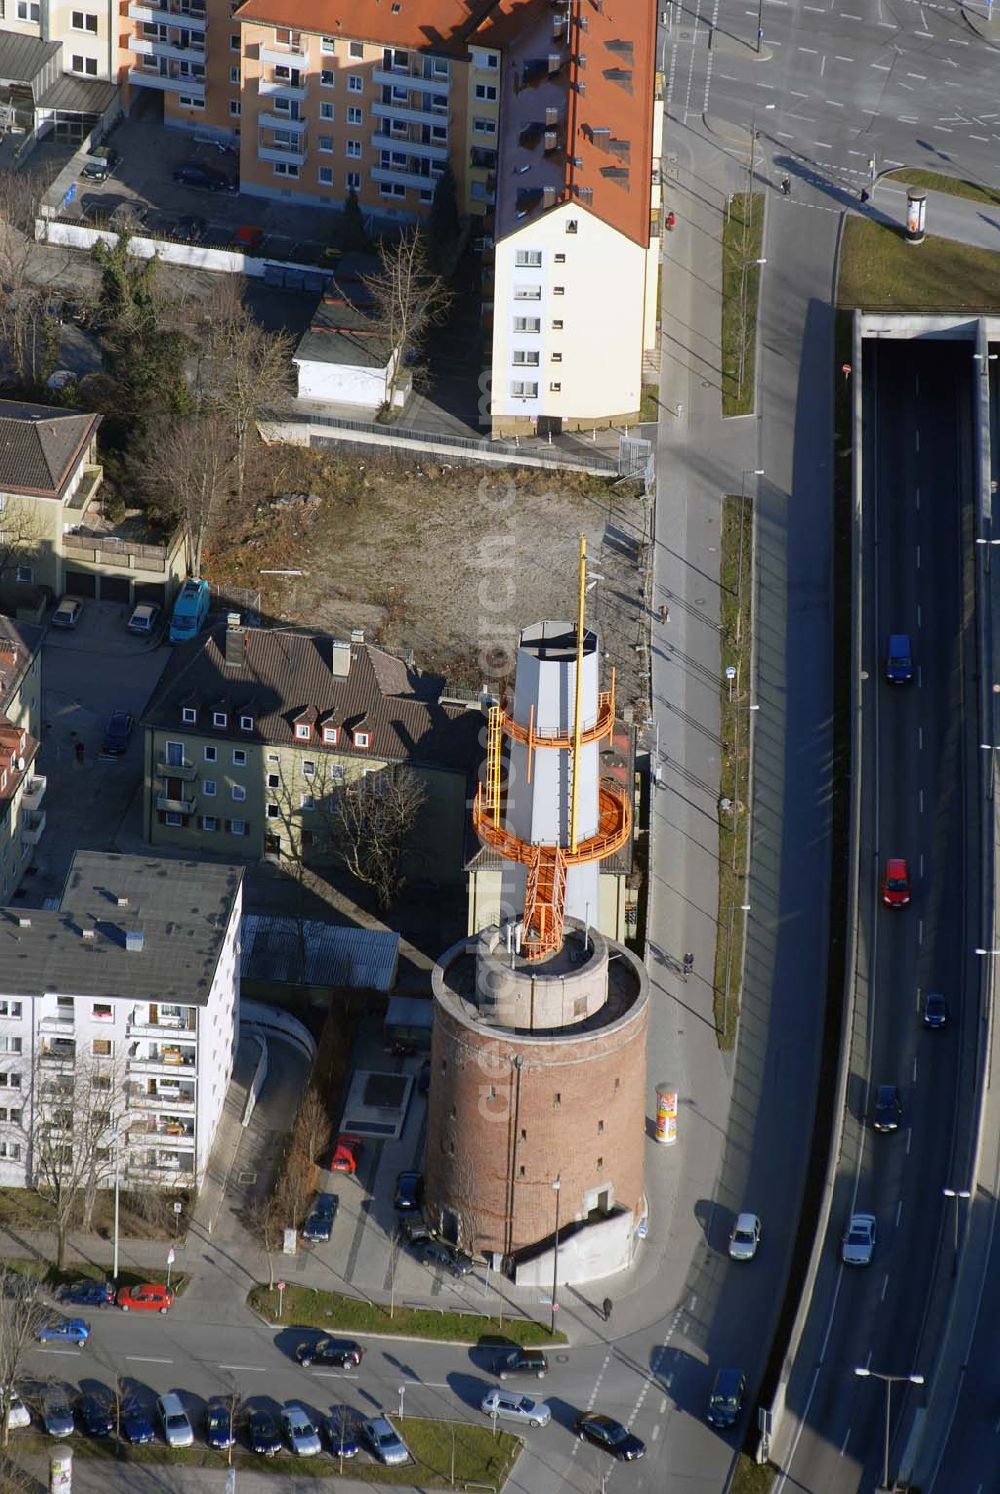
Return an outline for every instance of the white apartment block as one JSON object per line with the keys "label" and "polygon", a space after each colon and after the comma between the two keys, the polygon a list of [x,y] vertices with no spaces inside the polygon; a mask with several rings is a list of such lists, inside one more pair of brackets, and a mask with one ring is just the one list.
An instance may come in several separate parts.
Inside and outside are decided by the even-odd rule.
{"label": "white apartment block", "polygon": [[37,1174],[33,1157],[35,1124],[64,1126],[66,1148],[73,1147],[73,1111],[106,1095],[107,1135],[101,1137],[101,1186],[111,1184],[116,1154],[121,1183],[195,1189],[204,1179],[233,1068],[239,1025],[239,939],[243,870],[232,866],[90,852],[76,852],[58,909],[0,909],[0,1186],[34,1186]]}

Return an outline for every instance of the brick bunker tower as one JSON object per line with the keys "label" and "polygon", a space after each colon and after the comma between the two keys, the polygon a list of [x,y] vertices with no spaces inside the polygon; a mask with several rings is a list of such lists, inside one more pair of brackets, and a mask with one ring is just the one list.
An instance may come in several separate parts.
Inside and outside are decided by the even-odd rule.
{"label": "brick bunker tower", "polygon": [[629,1262],[644,1201],[647,981],[644,967],[624,946],[596,932],[599,863],[626,843],[631,827],[630,793],[600,776],[600,752],[614,725],[614,688],[599,690],[599,643],[584,621],[585,551],[581,540],[578,623],[545,622],[525,630],[520,637],[512,710],[490,709],[486,771],[472,812],[479,837],[504,857],[503,922],[447,950],[433,971],[434,1019],[425,1173],[427,1215],[444,1233],[471,1250],[504,1258],[520,1280],[546,1280],[557,1233],[561,1278],[575,1282],[608,1274]]}

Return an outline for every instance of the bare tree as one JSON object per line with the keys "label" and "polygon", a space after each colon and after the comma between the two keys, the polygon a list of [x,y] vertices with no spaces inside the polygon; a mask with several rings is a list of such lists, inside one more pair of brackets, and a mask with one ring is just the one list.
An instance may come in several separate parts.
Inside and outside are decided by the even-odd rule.
{"label": "bare tree", "polygon": [[0,340],[14,376],[20,382],[36,382],[42,369],[46,344],[45,322],[49,315],[49,293],[31,284],[29,276],[34,243],[34,223],[43,188],[41,180],[35,173],[6,171],[0,174]]}
{"label": "bare tree", "polygon": [[249,1206],[247,1213],[250,1229],[257,1237],[264,1252],[268,1271],[269,1289],[273,1290],[275,1285],[274,1254],[277,1250],[283,1228],[280,1218],[279,1202],[273,1193],[266,1196],[255,1198]]}
{"label": "bare tree", "polygon": [[406,367],[420,350],[431,327],[444,319],[451,303],[452,295],[442,278],[431,271],[423,236],[418,229],[409,229],[393,244],[381,243],[379,247],[380,271],[363,279],[372,300],[370,319],[373,331],[388,349],[388,370],[384,402],[391,412]]}
{"label": "bare tree", "polygon": [[199,577],[204,546],[228,498],[235,467],[235,453],[230,434],[210,413],[204,412],[177,420],[149,444],[149,453],[144,464],[145,479],[152,491],[157,494],[163,514],[183,528],[189,574]]}
{"label": "bare tree", "polygon": [[8,581],[14,579],[17,567],[22,564],[31,564],[37,557],[44,531],[37,509],[29,502],[9,494],[0,514],[0,579]]}
{"label": "bare tree", "polygon": [[9,1442],[9,1411],[23,1360],[46,1316],[45,1310],[38,1299],[38,1285],[34,1278],[4,1268],[0,1273],[0,1290],[2,1297],[0,1304],[0,1409],[0,1445],[6,1448]]}
{"label": "bare tree", "polygon": [[38,1193],[52,1205],[57,1238],[57,1266],[64,1267],[69,1232],[78,1218],[83,1229],[90,1229],[98,1192],[111,1181],[115,1167],[116,1131],[122,1119],[124,1100],[124,1070],[121,1058],[77,1052],[71,1070],[68,1066],[69,1053],[43,1047],[38,1055],[32,1077],[30,1106],[25,1108],[28,1147],[32,1162],[32,1181]]}
{"label": "bare tree", "polygon": [[330,1145],[332,1124],[326,1104],[317,1089],[311,1085],[304,1095],[295,1125],[294,1145],[305,1162],[313,1166]]}
{"label": "bare tree", "polygon": [[353,876],[374,891],[380,909],[387,909],[404,884],[402,860],[407,840],[427,796],[423,783],[410,768],[393,764],[377,772],[368,773],[341,787],[323,801],[322,810],[329,823],[333,844],[339,857]]}

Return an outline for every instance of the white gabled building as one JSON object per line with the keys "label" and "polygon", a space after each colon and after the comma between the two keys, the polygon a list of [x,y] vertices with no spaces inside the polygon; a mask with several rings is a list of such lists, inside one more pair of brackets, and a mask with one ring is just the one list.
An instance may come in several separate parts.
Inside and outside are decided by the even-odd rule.
{"label": "white gabled building", "polygon": [[233,1068],[239,1025],[239,934],[242,904],[242,867],[90,852],[76,852],[58,909],[0,909],[0,1186],[33,1186],[37,1178],[33,1152],[36,1123],[65,1128],[65,1146],[72,1147],[74,1111],[106,1092],[108,1125],[100,1185],[111,1183],[113,1149],[117,1149],[121,1182],[193,1189],[203,1182]]}

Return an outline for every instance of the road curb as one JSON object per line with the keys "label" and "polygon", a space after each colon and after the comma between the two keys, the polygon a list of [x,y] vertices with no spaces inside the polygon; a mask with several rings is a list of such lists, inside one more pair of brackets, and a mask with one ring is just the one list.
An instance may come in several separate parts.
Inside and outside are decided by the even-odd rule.
{"label": "road curb", "polygon": [[[349,1335],[358,1339],[372,1339],[380,1341],[413,1343],[467,1349],[479,1347],[480,1341],[454,1340],[417,1335],[385,1333],[373,1330],[345,1329],[331,1328],[327,1330],[310,1325],[302,1325],[299,1331]],[[246,1309],[265,1326],[272,1329],[296,1329],[296,1324],[267,1318],[258,1309],[245,1302]],[[575,1347],[570,1342],[547,1345],[530,1345],[526,1347],[538,1348],[547,1353],[565,1352]],[[498,1329],[495,1336],[499,1337],[503,1329]]]}

